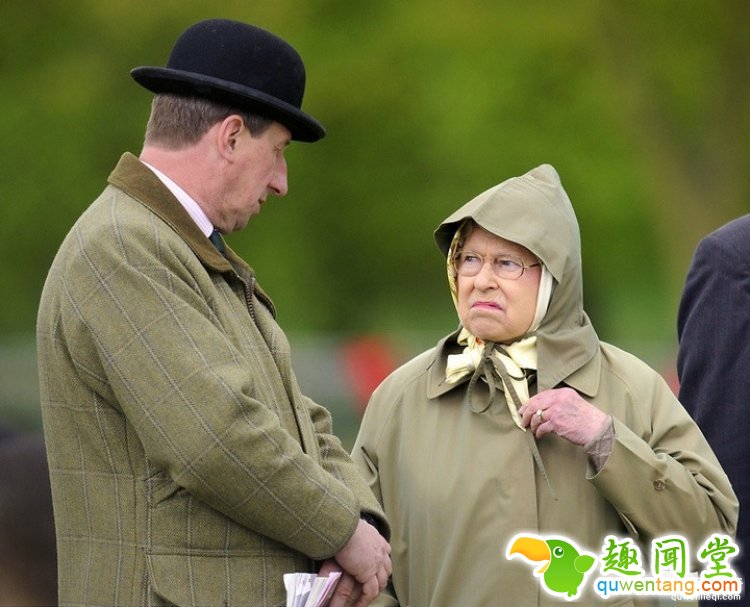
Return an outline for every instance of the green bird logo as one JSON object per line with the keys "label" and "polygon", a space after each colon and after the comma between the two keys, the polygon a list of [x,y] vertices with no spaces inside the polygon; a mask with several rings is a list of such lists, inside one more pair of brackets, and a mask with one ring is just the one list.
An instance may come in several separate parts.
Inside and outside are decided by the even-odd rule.
{"label": "green bird logo", "polygon": [[518,555],[533,563],[541,562],[540,566],[534,571],[534,575],[541,578],[543,587],[550,593],[564,596],[565,600],[575,600],[579,596],[583,580],[586,575],[592,568],[596,560],[594,555],[580,551],[568,538],[558,537],[549,537],[545,538],[529,534],[518,534],[509,543],[505,558],[511,559]]}

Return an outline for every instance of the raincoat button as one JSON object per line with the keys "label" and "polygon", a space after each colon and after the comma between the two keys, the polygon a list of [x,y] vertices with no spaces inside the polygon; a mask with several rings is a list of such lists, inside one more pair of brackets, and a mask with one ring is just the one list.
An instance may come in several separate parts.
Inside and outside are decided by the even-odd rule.
{"label": "raincoat button", "polygon": [[658,480],[654,482],[654,487],[656,491],[661,491],[665,489],[665,482],[661,480]]}

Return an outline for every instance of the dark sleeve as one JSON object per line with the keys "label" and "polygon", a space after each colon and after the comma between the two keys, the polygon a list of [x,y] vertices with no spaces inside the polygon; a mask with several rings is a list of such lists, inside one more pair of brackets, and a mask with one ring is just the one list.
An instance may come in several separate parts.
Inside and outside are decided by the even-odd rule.
{"label": "dark sleeve", "polygon": [[697,248],[688,273],[679,309],[678,320],[679,347],[677,365],[680,387],[679,399],[701,428],[730,479],[741,503],[750,494],[750,452],[746,435],[748,428],[748,408],[750,404],[750,215],[729,224],[705,238]]}

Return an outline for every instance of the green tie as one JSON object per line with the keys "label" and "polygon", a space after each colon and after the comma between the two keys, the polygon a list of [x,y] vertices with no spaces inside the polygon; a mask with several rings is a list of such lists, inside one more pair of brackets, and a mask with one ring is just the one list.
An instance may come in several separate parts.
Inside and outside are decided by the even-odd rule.
{"label": "green tie", "polygon": [[215,247],[221,254],[225,256],[226,249],[225,244],[221,236],[220,232],[215,228],[209,237],[209,238]]}

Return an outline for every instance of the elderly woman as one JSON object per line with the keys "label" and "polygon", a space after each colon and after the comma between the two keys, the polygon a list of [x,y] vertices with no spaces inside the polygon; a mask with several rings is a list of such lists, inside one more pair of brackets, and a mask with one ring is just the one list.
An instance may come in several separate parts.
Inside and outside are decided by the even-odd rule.
{"label": "elderly woman", "polygon": [[[505,558],[510,541],[519,533],[562,536],[599,555],[607,537],[634,538],[647,558],[651,541],[668,533],[681,534],[696,550],[711,533],[734,533],[738,507],[731,485],[701,433],[659,375],[635,357],[599,340],[583,308],[580,239],[575,213],[554,169],[546,164],[479,195],[445,220],[436,231],[436,241],[448,260],[448,281],[460,321],[459,329],[391,374],[372,396],[352,453],[392,522],[393,582],[378,604],[426,607],[559,604],[562,597],[543,591],[528,561]],[[598,605],[603,601],[588,586],[580,595],[583,604]],[[622,597],[607,604],[649,604]]]}

